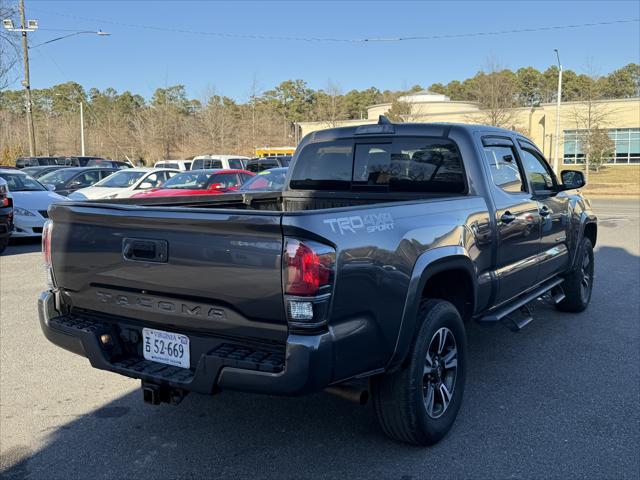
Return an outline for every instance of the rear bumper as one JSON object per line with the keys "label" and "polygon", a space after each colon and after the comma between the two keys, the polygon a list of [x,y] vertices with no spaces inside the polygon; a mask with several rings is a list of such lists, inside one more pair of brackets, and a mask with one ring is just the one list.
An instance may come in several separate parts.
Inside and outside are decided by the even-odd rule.
{"label": "rear bumper", "polygon": [[[46,338],[60,347],[87,358],[94,368],[110,371],[152,383],[210,395],[220,388],[277,395],[299,395],[321,390],[331,383],[332,338],[329,333],[311,336],[303,335],[288,335],[286,345],[267,347],[226,339],[188,334],[193,347],[190,369],[169,366],[145,360],[141,353],[140,333],[143,327],[139,323],[122,318],[106,320],[82,314],[64,315],[57,311],[54,292],[46,291],[41,294],[39,300],[39,314],[41,327]],[[109,334],[113,341],[105,346],[100,341],[101,334]]]}

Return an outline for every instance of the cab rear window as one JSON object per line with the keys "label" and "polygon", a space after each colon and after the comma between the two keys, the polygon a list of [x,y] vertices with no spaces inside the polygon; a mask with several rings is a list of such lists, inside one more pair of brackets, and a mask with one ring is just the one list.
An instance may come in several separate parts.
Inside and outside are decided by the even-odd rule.
{"label": "cab rear window", "polygon": [[294,167],[289,188],[298,189],[325,189],[439,193],[464,193],[466,188],[463,164],[456,146],[451,140],[440,138],[424,138],[416,139],[401,138],[392,140],[357,142],[350,140],[326,142],[310,144],[303,149]]}

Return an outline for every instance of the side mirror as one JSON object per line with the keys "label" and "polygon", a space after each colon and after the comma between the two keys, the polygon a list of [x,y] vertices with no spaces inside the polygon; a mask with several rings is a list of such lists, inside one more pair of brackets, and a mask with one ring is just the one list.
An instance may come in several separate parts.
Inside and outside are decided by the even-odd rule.
{"label": "side mirror", "polygon": [[224,188],[222,187],[224,186],[220,183],[214,183],[210,185],[209,188],[210,189],[212,190]]}
{"label": "side mirror", "polygon": [[146,190],[147,189],[153,188],[155,186],[150,182],[144,182],[139,185],[138,189]]}
{"label": "side mirror", "polygon": [[568,190],[581,188],[585,186],[586,182],[582,171],[572,170],[563,170],[561,173],[562,184],[564,190]]}
{"label": "side mirror", "polygon": [[45,186],[47,190],[51,191],[55,191],[55,185],[50,184],[46,184]]}

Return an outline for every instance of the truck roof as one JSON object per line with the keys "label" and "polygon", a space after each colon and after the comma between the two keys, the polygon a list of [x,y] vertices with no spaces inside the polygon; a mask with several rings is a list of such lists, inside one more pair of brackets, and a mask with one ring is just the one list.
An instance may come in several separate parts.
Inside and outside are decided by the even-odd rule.
{"label": "truck roof", "polygon": [[447,131],[452,129],[463,130],[470,132],[481,130],[502,134],[514,135],[514,131],[502,128],[487,125],[475,124],[451,123],[442,122],[434,123],[392,123],[385,119],[375,124],[369,124],[354,126],[339,127],[316,131],[309,134],[309,141],[317,141],[373,135],[432,136],[445,136]]}

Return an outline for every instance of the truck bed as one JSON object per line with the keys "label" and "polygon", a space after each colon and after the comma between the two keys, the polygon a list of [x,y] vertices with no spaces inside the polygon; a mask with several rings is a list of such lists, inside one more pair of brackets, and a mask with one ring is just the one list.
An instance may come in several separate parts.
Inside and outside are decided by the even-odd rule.
{"label": "truck bed", "polygon": [[254,210],[260,210],[292,213],[305,211],[366,205],[423,200],[427,198],[440,198],[451,197],[451,194],[424,194],[409,192],[368,192],[322,191],[288,191],[284,192],[234,193],[193,197],[186,196],[180,197],[138,198],[111,200],[100,200],[94,202],[101,204],[152,206],[185,207]]}

